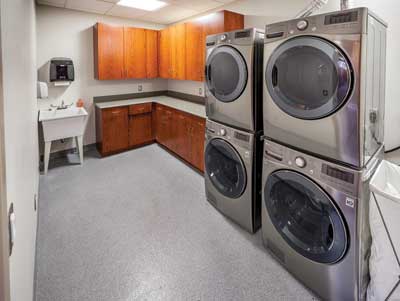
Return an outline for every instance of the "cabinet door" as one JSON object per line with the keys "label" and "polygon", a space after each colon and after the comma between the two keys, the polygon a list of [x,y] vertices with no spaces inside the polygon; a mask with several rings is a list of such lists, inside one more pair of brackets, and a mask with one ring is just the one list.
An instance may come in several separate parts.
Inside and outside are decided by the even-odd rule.
{"label": "cabinet door", "polygon": [[180,156],[187,161],[191,160],[190,159],[189,155],[190,141],[190,129],[188,121],[188,117],[182,113],[178,113],[177,120],[178,118],[177,128],[176,133],[177,131],[177,145],[178,155]]}
{"label": "cabinet door", "polygon": [[186,80],[200,81],[204,81],[205,49],[205,42],[204,27],[203,23],[194,21],[186,23],[186,33],[185,31],[186,39],[186,63],[185,61],[186,69]]}
{"label": "cabinet door", "polygon": [[171,53],[170,28],[165,28],[159,32],[159,76],[162,78],[167,78],[165,79],[171,78],[171,57],[170,59]]}
{"label": "cabinet door", "polygon": [[185,24],[181,23],[170,27],[171,43],[171,58],[172,78],[179,80],[186,80],[186,69],[185,65],[186,55],[186,47]]}
{"label": "cabinet door", "polygon": [[227,32],[244,28],[244,15],[229,11],[225,11],[227,10],[223,11],[224,15],[224,31]]}
{"label": "cabinet door", "polygon": [[135,115],[131,115],[129,119],[129,146],[132,147],[140,145],[151,142],[153,140],[152,131],[152,116],[150,112],[145,114]]}
{"label": "cabinet door", "polygon": [[106,109],[102,110],[102,135],[103,133],[102,142],[102,153],[108,153],[120,151],[128,148],[129,141],[128,132],[129,123],[128,120],[128,107],[119,107],[117,108]]}
{"label": "cabinet door", "polygon": [[191,158],[190,163],[191,161],[192,165],[199,169],[200,171],[204,171],[204,152],[205,130],[205,121],[197,118],[192,119],[191,141]]}
{"label": "cabinet door", "polygon": [[172,122],[172,118],[173,118],[172,114],[173,114],[171,109],[165,108],[163,118],[162,132],[163,134],[164,145],[171,150],[175,149],[174,148],[173,133],[172,127],[173,129]]}
{"label": "cabinet door", "polygon": [[153,121],[153,127],[155,131],[155,138],[157,142],[161,143],[162,136],[161,138],[162,130],[162,122],[163,108],[159,105],[155,105],[155,109],[154,114],[155,117]]}
{"label": "cabinet door", "polygon": [[95,77],[100,80],[124,79],[124,31],[122,27],[116,27],[98,23],[94,29],[94,44],[95,56],[94,54],[95,62]]}
{"label": "cabinet door", "polygon": [[204,25],[204,28],[205,36],[224,32],[224,13],[223,11],[219,11],[209,16],[206,21]]}
{"label": "cabinet door", "polygon": [[147,78],[154,78],[158,77],[158,31],[154,30],[147,30],[146,28],[146,66]]}
{"label": "cabinet door", "polygon": [[146,78],[147,74],[146,73],[146,29],[138,28],[124,27],[124,41],[125,49],[124,47],[125,65],[125,78]]}

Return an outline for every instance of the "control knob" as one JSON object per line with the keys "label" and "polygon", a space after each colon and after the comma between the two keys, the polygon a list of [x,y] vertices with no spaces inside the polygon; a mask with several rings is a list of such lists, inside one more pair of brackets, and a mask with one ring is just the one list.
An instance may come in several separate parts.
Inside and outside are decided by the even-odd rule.
{"label": "control knob", "polygon": [[297,29],[302,31],[306,29],[308,26],[308,22],[305,20],[300,20],[297,24]]}
{"label": "control knob", "polygon": [[227,35],[226,34],[222,34],[224,35],[221,35],[220,39],[221,41],[225,41],[227,39]]}
{"label": "control knob", "polygon": [[221,136],[225,136],[226,134],[226,130],[224,129],[220,129],[220,134]]}
{"label": "control knob", "polygon": [[306,160],[302,157],[298,156],[300,157],[296,157],[295,162],[296,166],[298,166],[300,168],[304,168],[306,165]]}

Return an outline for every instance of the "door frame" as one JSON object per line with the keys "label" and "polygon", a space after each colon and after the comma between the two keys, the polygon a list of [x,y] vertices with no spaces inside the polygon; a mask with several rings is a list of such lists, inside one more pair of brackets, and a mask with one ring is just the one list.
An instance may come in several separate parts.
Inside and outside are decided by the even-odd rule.
{"label": "door frame", "polygon": [[[4,126],[4,104],[3,81],[3,69],[2,62],[0,57],[0,300],[10,301],[10,285],[9,262],[9,252],[8,213],[7,214],[8,208],[6,194],[6,182],[5,149],[5,139],[4,135],[5,131]],[[1,31],[0,33],[0,56],[2,55]]]}

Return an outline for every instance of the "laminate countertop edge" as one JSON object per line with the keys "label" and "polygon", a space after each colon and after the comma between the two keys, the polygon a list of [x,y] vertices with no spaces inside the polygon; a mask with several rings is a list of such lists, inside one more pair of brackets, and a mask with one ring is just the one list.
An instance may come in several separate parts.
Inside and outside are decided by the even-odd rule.
{"label": "laminate countertop edge", "polygon": [[154,96],[156,97],[136,98],[137,99],[119,100],[121,101],[115,100],[113,101],[96,103],[96,107],[100,109],[104,109],[123,106],[127,106],[136,104],[147,103],[152,102],[157,103],[188,113],[195,115],[199,117],[206,118],[205,106],[204,105],[191,102],[180,99],[167,96]]}

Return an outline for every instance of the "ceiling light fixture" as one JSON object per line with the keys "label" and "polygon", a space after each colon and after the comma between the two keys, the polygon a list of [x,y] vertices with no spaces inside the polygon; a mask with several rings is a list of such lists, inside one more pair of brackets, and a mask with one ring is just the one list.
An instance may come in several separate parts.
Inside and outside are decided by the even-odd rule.
{"label": "ceiling light fixture", "polygon": [[157,0],[121,0],[116,4],[123,6],[149,11],[153,11],[163,7],[167,5],[165,2]]}

